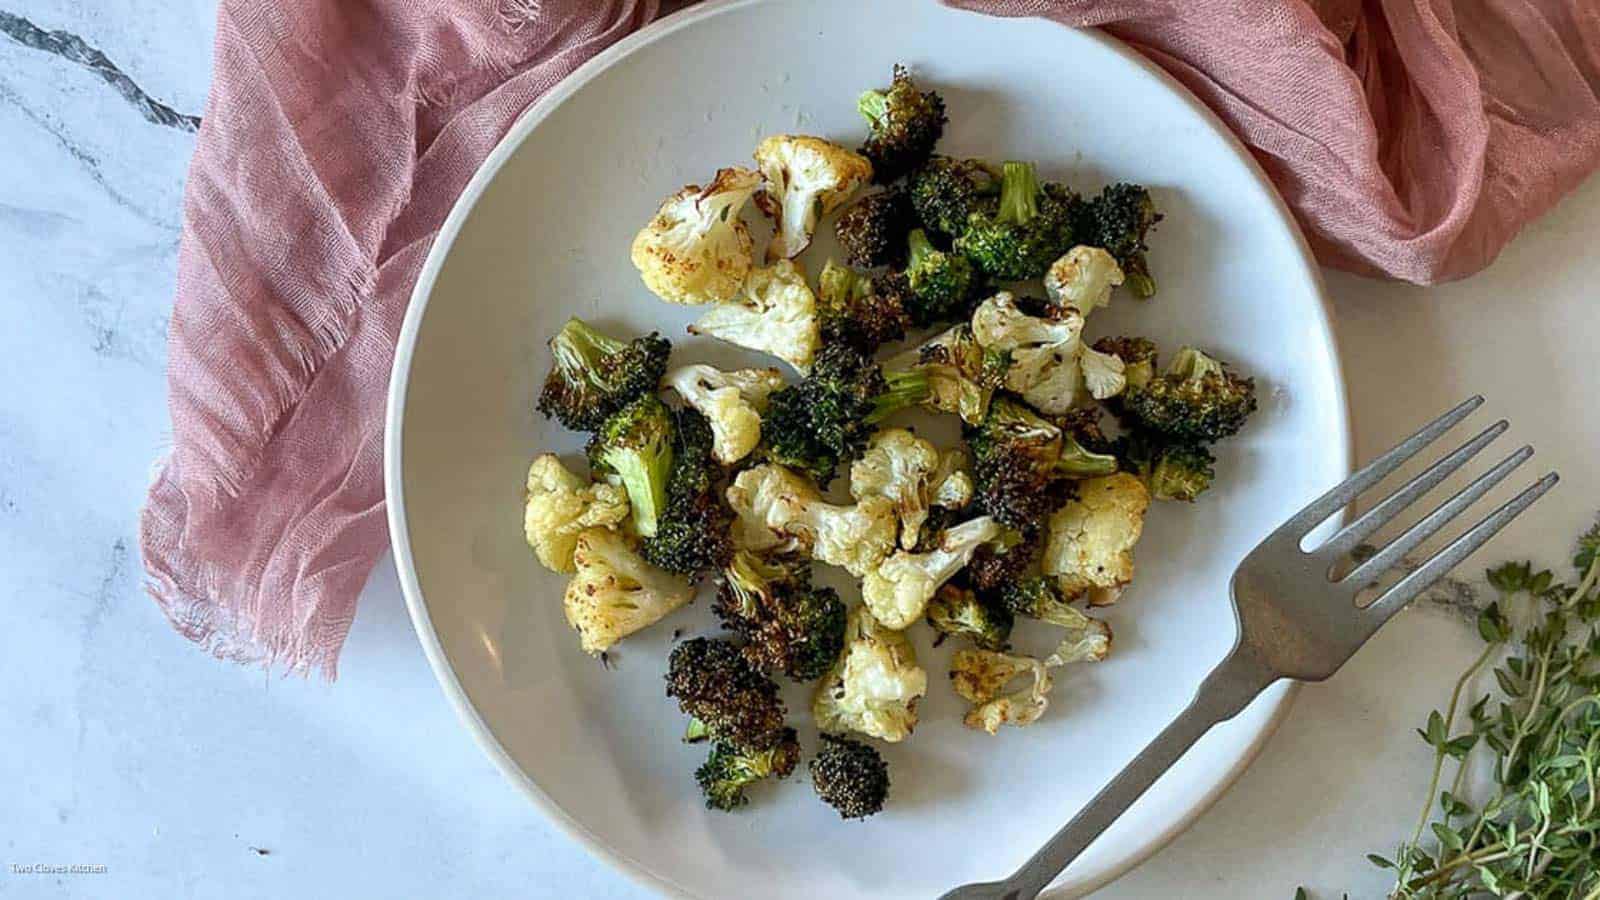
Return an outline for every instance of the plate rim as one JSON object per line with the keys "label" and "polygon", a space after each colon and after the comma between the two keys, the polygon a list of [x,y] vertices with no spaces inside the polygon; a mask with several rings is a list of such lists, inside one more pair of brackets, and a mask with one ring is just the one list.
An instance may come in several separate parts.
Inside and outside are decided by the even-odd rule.
{"label": "plate rim", "polygon": [[[699,900],[697,895],[613,846],[565,811],[515,762],[469,698],[435,630],[416,573],[405,509],[401,439],[411,366],[420,329],[436,280],[466,219],[489,184],[532,131],[558,107],[597,76],[639,48],[703,20],[737,8],[760,5],[768,0],[705,0],[643,26],[580,65],[521,113],[473,174],[437,232],[414,285],[398,337],[386,400],[384,444],[384,478],[390,541],[402,593],[413,628],[435,678],[466,730],[503,776],[522,792],[549,820],[592,855],[639,886],[669,897]],[[1292,237],[1302,267],[1315,294],[1319,331],[1332,369],[1335,404],[1342,437],[1336,449],[1342,458],[1338,469],[1350,473],[1354,456],[1352,420],[1344,369],[1322,273],[1298,221],[1253,154],[1207,105],[1167,72],[1099,28],[1074,29],[1144,71],[1170,90],[1245,163],[1246,172],[1262,187]],[[1237,783],[1284,721],[1302,685],[1287,679],[1274,697],[1265,692],[1254,703],[1273,702],[1272,714],[1226,773],[1185,812],[1142,842],[1138,850],[1100,875],[1050,888],[1040,895],[1043,900],[1066,900],[1098,890],[1143,864],[1189,828]],[[1342,510],[1334,521],[1342,522],[1347,514]],[[1070,27],[1042,18],[1053,27]]]}

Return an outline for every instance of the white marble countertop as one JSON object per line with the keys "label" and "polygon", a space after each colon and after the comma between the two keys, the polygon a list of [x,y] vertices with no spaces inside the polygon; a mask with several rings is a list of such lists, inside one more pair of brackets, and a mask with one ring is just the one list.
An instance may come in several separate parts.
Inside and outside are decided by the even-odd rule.
{"label": "white marble countertop", "polygon": [[[26,0],[1,14],[0,96],[0,295],[9,328],[0,329],[0,716],[0,895],[95,897],[493,896],[644,897],[644,891],[589,857],[508,787],[455,721],[414,639],[388,560],[367,587],[335,685],[268,675],[210,659],[175,635],[141,589],[135,526],[147,473],[165,443],[164,334],[174,273],[182,180],[207,86],[215,0]],[[1595,314],[1600,182],[1593,182],[1524,234],[1488,272],[1455,285],[1421,289],[1328,274],[1355,418],[1357,455],[1366,459],[1430,415],[1474,391],[1488,394],[1491,414],[1513,417],[1513,440],[1535,443],[1541,466],[1561,470],[1564,484],[1489,552],[1561,561],[1568,542],[1600,504],[1600,478],[1592,465],[1600,431],[1593,399],[1600,316]],[[1391,847],[1416,817],[1426,750],[1412,734],[1466,660],[1474,638],[1442,613],[1409,613],[1384,632],[1331,683],[1306,689],[1282,730],[1239,784],[1183,838],[1099,897],[1287,898],[1303,883],[1318,896],[1377,896],[1384,884],[1362,854]],[[78,875],[38,869],[74,864],[102,868]]]}

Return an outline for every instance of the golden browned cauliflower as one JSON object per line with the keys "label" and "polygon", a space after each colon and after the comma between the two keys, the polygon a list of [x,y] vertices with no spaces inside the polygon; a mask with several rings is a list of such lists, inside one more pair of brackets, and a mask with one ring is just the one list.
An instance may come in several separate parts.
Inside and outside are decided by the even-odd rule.
{"label": "golden browned cauliflower", "polygon": [[813,715],[820,730],[830,733],[855,731],[891,742],[899,742],[911,734],[918,720],[917,702],[927,692],[927,672],[918,664],[913,646],[903,634],[880,625],[866,608],[857,604],[848,614],[845,649],[833,667],[821,680],[813,699]]}
{"label": "golden browned cauliflower", "polygon": [[858,577],[866,577],[894,550],[897,527],[896,504],[882,496],[867,496],[852,507],[827,503],[809,480],[782,466],[763,464],[741,471],[725,495],[735,513],[734,538],[737,547],[758,552],[801,552],[818,561],[842,567]]}
{"label": "golden browned cauliflower", "polygon": [[745,168],[726,168],[719,170],[710,186],[690,185],[663,201],[653,219],[634,237],[630,256],[648,289],[670,303],[693,305],[732,300],[739,292],[753,264],[753,239],[740,217],[741,210],[760,185],[760,174]]}
{"label": "golden browned cauliflower", "polygon": [[1043,572],[1056,578],[1063,592],[1071,598],[1093,591],[1099,591],[1103,596],[1130,582],[1134,571],[1133,548],[1142,533],[1143,519],[1150,502],[1150,495],[1142,481],[1127,472],[1083,480],[1077,484],[1077,497],[1064,505],[1049,518],[1049,535],[1043,558]]}
{"label": "golden browned cauliflower", "polygon": [[555,454],[546,453],[535,458],[529,469],[526,482],[525,537],[542,564],[556,573],[574,572],[573,555],[579,533],[588,528],[617,526],[629,514],[629,504],[624,488],[606,483],[589,483],[566,469]]}
{"label": "golden browned cauliflower", "polygon": [[567,621],[579,633],[582,649],[591,654],[599,654],[624,638],[655,623],[690,601],[695,591],[686,579],[672,575],[649,564],[639,555],[631,540],[624,534],[606,529],[591,528],[578,534],[573,556],[576,573],[567,587],[563,601]]}
{"label": "golden browned cauliflower", "polygon": [[[955,692],[972,705],[963,720],[965,726],[996,734],[1002,725],[1025,726],[1039,719],[1048,707],[1047,695],[1053,685],[1046,664],[1031,657],[978,649],[964,649],[956,652],[952,659],[950,675]],[[1029,685],[1009,693],[1004,690],[1014,679],[1025,676],[1030,678]]]}
{"label": "golden browned cauliflower", "polygon": [[766,137],[756,149],[754,157],[765,181],[756,201],[762,210],[775,219],[774,235],[767,251],[767,259],[793,258],[809,245],[820,217],[842,206],[859,187],[869,181],[872,175],[872,164],[863,156],[819,137],[781,134]]}
{"label": "golden browned cauliflower", "polygon": [[713,307],[687,329],[692,334],[709,336],[744,348],[779,357],[804,374],[809,370],[820,343],[820,329],[815,296],[807,283],[804,271],[792,261],[781,260],[773,265],[751,270],[737,299]]}

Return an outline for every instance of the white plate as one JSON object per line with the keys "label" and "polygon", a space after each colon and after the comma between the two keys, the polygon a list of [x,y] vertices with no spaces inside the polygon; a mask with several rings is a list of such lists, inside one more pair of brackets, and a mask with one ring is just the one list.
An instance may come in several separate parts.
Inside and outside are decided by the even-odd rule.
{"label": "white plate", "polygon": [[[470,730],[518,787],[594,852],[661,892],[694,897],[927,898],[963,881],[999,877],[1021,862],[1176,714],[1234,638],[1225,587],[1234,562],[1287,513],[1348,472],[1348,432],[1340,376],[1314,263],[1276,194],[1239,145],[1183,90],[1108,38],[1037,21],[988,18],[926,4],[795,0],[706,5],[642,31],[590,62],[529,111],[482,166],[447,221],[427,260],[402,332],[391,391],[386,466],[394,547],[411,613],[431,664]],[[1162,292],[1146,304],[1123,297],[1090,321],[1095,335],[1134,329],[1170,346],[1181,339],[1207,345],[1260,379],[1263,407],[1247,431],[1221,453],[1219,487],[1194,506],[1166,504],[1154,509],[1138,552],[1138,580],[1110,616],[1118,639],[1110,661],[1061,674],[1045,719],[994,738],[960,726],[960,705],[942,676],[950,647],[932,651],[916,628],[931,687],[915,737],[884,749],[894,781],[889,809],[866,822],[844,822],[815,799],[802,772],[734,816],[704,810],[690,775],[705,751],[678,742],[684,720],[663,694],[662,673],[674,630],[711,631],[705,601],[619,646],[612,671],[580,653],[559,609],[563,580],[541,569],[522,541],[519,493],[527,461],[539,450],[578,451],[580,440],[531,411],[548,358],[543,342],[573,313],[624,333],[656,328],[676,341],[676,360],[739,358],[683,333],[694,312],[655,301],[628,263],[629,240],[663,196],[728,164],[746,164],[759,136],[778,131],[814,132],[855,144],[864,130],[853,108],[860,89],[885,83],[892,62],[906,61],[945,93],[953,119],[944,152],[1039,160],[1046,174],[1086,189],[1120,178],[1151,184],[1165,213],[1151,256]],[[1071,869],[1060,885],[1079,893],[1115,878],[1176,835],[1242,771],[1288,705],[1292,691],[1280,686],[1205,740]],[[789,691],[790,708],[808,726],[804,691]]]}

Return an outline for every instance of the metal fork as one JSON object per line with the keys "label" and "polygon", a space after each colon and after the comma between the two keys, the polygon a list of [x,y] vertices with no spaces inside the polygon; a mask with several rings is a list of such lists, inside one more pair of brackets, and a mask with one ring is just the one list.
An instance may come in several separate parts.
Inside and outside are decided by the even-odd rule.
{"label": "metal fork", "polygon": [[1032,900],[1212,727],[1237,715],[1265,688],[1282,678],[1321,682],[1334,674],[1387,620],[1481,546],[1558,482],[1557,473],[1546,474],[1362,607],[1356,596],[1475,502],[1534,454],[1531,446],[1523,446],[1423,517],[1382,549],[1336,580],[1335,567],[1372,534],[1460,468],[1509,427],[1505,419],[1497,422],[1426,469],[1315,549],[1301,550],[1306,535],[1478,409],[1484,400],[1477,395],[1441,416],[1300,511],[1253,549],[1235,570],[1230,589],[1239,636],[1227,657],[1205,678],[1189,706],[1024,865],[1005,881],[965,885],[943,895],[942,900]]}

